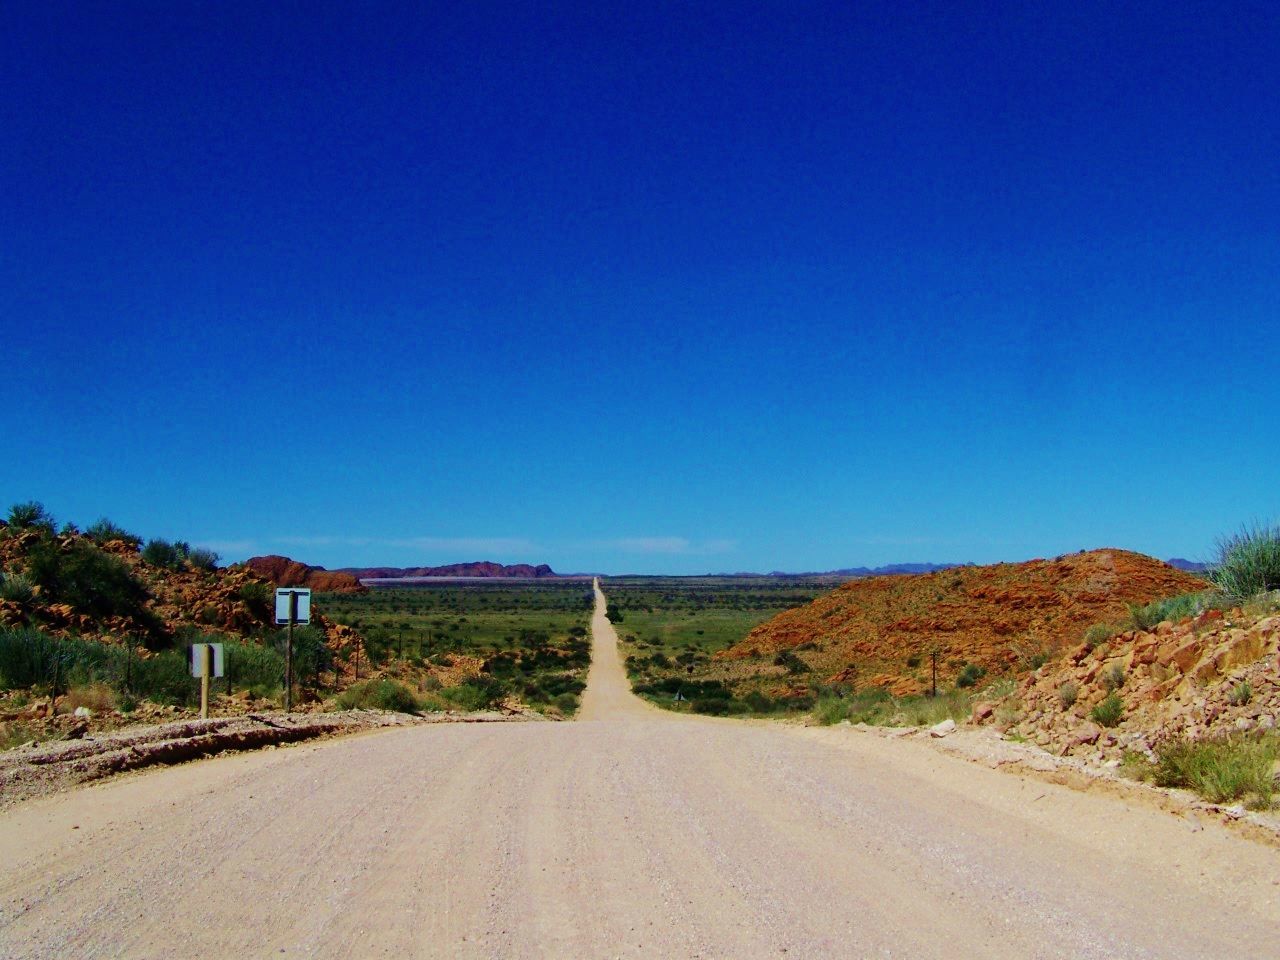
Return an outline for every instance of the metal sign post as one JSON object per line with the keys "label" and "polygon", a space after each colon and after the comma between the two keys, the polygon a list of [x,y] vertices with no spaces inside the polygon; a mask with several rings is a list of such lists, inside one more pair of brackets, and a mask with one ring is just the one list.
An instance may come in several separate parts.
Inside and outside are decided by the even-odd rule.
{"label": "metal sign post", "polygon": [[201,718],[208,718],[210,683],[212,678],[224,676],[224,660],[223,643],[197,643],[192,645],[190,659],[192,676],[201,679]]}
{"label": "metal sign post", "polygon": [[294,628],[297,618],[297,594],[290,593],[286,645],[286,669],[285,676],[284,709],[287,714],[291,709],[293,678],[293,642]]}
{"label": "metal sign post", "polygon": [[287,624],[285,660],[285,675],[284,708],[286,712],[291,711],[293,678],[293,637],[295,623],[310,623],[310,610],[311,590],[307,588],[277,588],[275,595],[275,618],[277,624]]}

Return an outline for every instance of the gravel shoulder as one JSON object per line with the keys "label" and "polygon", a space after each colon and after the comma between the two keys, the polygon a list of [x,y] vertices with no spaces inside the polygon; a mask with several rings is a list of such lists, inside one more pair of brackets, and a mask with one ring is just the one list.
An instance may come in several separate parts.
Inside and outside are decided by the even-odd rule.
{"label": "gravel shoulder", "polygon": [[306,956],[311,957],[956,957],[1206,958],[1267,953],[1280,912],[1280,856],[1209,821],[1196,828],[1162,811],[975,764],[915,739],[868,736],[852,730],[684,718],[643,704],[610,681],[609,640],[598,598],[594,661],[579,723],[413,725],[378,734],[233,755],[101,783],[0,811],[0,957]]}

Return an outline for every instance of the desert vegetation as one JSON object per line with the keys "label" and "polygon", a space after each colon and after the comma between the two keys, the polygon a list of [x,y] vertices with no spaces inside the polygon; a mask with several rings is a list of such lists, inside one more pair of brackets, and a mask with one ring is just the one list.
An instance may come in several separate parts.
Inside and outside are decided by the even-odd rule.
{"label": "desert vegetation", "polygon": [[[809,710],[815,698],[807,688],[784,695],[764,689],[762,684],[741,683],[714,657],[745,637],[753,627],[780,612],[808,602],[839,582],[828,579],[772,578],[686,578],[634,577],[609,579],[603,584],[634,692],[668,709],[718,715],[769,714]],[[778,664],[781,674],[796,675],[809,671],[802,658],[792,655]]]}
{"label": "desert vegetation", "polygon": [[330,596],[327,609],[335,621],[361,631],[370,667],[394,676],[412,691],[421,709],[482,709],[503,703],[520,703],[545,713],[568,717],[576,711],[590,661],[587,625],[593,600],[589,581],[578,580],[499,581],[458,583],[453,581],[375,588],[367,593]]}

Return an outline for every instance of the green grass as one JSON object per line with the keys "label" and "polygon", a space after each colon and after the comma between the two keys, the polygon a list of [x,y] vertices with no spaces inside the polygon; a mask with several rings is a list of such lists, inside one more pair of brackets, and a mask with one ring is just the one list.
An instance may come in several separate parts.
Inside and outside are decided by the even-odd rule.
{"label": "green grass", "polygon": [[1151,779],[1159,786],[1189,789],[1211,802],[1226,803],[1244,800],[1251,809],[1268,809],[1274,804],[1276,788],[1272,772],[1273,766],[1280,757],[1280,738],[1271,734],[1261,737],[1240,735],[1195,741],[1180,740],[1167,743],[1159,748],[1157,762],[1150,771]]}
{"label": "green grass", "polygon": [[403,683],[384,679],[363,681],[347,689],[336,699],[336,705],[343,709],[377,709],[408,713],[415,713],[420,710],[421,704],[415,692]]}
{"label": "green grass", "polygon": [[883,690],[873,689],[847,695],[828,693],[821,695],[813,711],[813,719],[820,724],[829,725],[843,721],[882,726],[930,726],[948,719],[960,722],[969,717],[974,697],[961,690],[950,691],[935,697],[921,696],[893,697]]}
{"label": "green grass", "polygon": [[1092,720],[1104,727],[1113,727],[1119,724],[1123,717],[1124,711],[1124,705],[1123,701],[1117,692],[1113,691],[1102,701],[1092,708],[1089,715]]}
{"label": "green grass", "polygon": [[1260,593],[1280,589],[1280,527],[1256,525],[1243,527],[1240,532],[1220,540],[1218,546],[1218,557],[1209,576],[1225,594],[1237,601],[1245,601]]}

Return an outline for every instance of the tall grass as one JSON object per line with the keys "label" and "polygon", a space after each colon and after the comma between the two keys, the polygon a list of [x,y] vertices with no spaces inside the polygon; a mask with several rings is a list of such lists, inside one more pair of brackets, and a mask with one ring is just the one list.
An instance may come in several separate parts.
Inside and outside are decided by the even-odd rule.
{"label": "tall grass", "polygon": [[815,721],[822,725],[831,725],[847,720],[852,723],[885,726],[930,726],[947,719],[961,721],[970,715],[973,697],[958,690],[932,697],[920,696],[894,697],[882,689],[875,688],[844,696],[833,693],[821,695],[814,707],[812,715]]}
{"label": "tall grass", "polygon": [[1218,558],[1209,574],[1220,590],[1237,601],[1244,601],[1260,593],[1280,588],[1280,526],[1267,527],[1255,524],[1244,528],[1238,533],[1220,540],[1218,544]]}
{"label": "tall grass", "polygon": [[1212,802],[1222,803],[1244,799],[1251,808],[1266,809],[1272,806],[1277,789],[1272,773],[1273,765],[1280,756],[1280,738],[1270,735],[1260,738],[1237,735],[1229,737],[1197,741],[1174,741],[1161,746],[1153,778],[1157,785],[1190,789]]}

